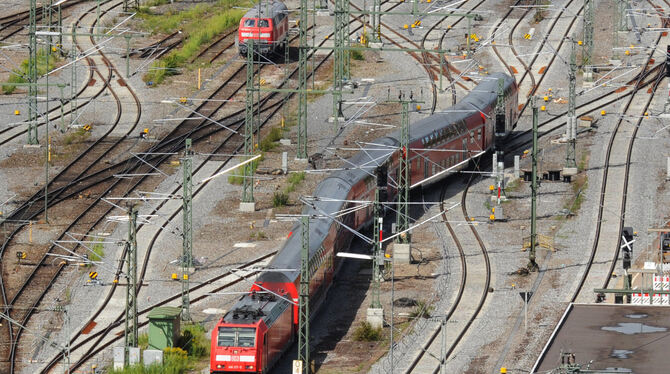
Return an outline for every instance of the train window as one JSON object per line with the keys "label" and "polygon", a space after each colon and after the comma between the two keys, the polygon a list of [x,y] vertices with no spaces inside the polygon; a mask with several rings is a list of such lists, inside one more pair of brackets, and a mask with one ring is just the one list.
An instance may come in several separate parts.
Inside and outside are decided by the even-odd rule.
{"label": "train window", "polygon": [[247,27],[254,27],[255,25],[255,19],[246,19],[244,22],[244,26]]}
{"label": "train window", "polygon": [[474,143],[474,131],[470,131],[470,143]]}
{"label": "train window", "polygon": [[478,133],[477,140],[479,141],[481,140],[482,130],[480,129],[479,128]]}
{"label": "train window", "polygon": [[218,336],[218,346],[223,347],[235,346],[235,331],[233,331],[233,328],[224,327],[220,327],[219,329]]}
{"label": "train window", "polygon": [[239,328],[238,335],[238,347],[254,347],[255,343],[256,328]]}
{"label": "train window", "polygon": [[269,25],[269,21],[266,19],[259,19],[258,23],[258,27],[268,27]]}
{"label": "train window", "polygon": [[256,328],[241,328],[219,327],[217,344],[221,347],[254,347],[255,345]]}

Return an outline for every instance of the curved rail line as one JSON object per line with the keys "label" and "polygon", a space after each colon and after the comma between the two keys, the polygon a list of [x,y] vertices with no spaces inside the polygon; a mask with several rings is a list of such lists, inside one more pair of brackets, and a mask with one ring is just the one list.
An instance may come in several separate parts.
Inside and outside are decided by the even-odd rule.
{"label": "curved rail line", "polygon": [[[92,347],[85,353],[83,358],[75,365],[75,369],[93,355],[98,353],[103,347],[97,347],[100,342],[105,336],[99,337],[98,341],[94,343]],[[266,121],[279,111],[280,107],[279,102],[266,106],[266,110],[272,109],[273,111],[266,119]],[[108,293],[108,295],[104,304],[89,321],[93,321],[108,302],[114,291]],[[146,270],[150,255],[149,257],[149,252],[145,256],[145,258],[142,269],[141,279],[143,279],[145,270]],[[213,152],[216,153],[226,146],[227,140],[226,140]],[[150,251],[154,243],[158,236],[159,232],[157,232],[155,236],[152,238],[149,249]],[[58,362],[59,358],[58,357],[51,361],[49,368],[53,367]],[[239,151],[241,144],[238,144],[232,152]],[[238,130],[243,124],[243,122],[239,121],[237,122]],[[171,217],[173,219],[180,210],[176,210]],[[229,116],[230,119],[236,116],[240,113],[239,112]],[[226,164],[225,163],[218,168],[220,169],[224,168]],[[232,138],[233,134],[229,134],[228,139]],[[321,61],[319,66],[325,62],[325,59]],[[212,133],[203,136],[200,138],[205,138]],[[231,153],[231,150],[226,149],[227,153]],[[86,343],[91,340],[87,337]],[[114,324],[120,323],[118,319]],[[262,102],[267,102],[267,97]],[[291,75],[292,77],[295,73],[295,70]],[[124,316],[120,316],[121,322],[123,317]],[[83,346],[84,342],[83,343],[77,347]],[[162,204],[155,209],[159,209]],[[72,340],[74,343],[76,336]],[[244,87],[243,84],[240,89]],[[82,332],[80,331],[77,336]],[[119,267],[118,271],[120,271]]]}
{"label": "curved rail line", "polygon": [[[55,246],[50,246],[46,252],[10,301],[8,305],[14,306],[22,303],[23,298],[29,298],[23,302],[32,305],[20,319],[25,325],[30,318],[35,308],[40,302],[63,270],[64,266],[60,264],[54,271],[42,265],[50,258],[47,254],[56,250]],[[93,163],[78,166],[77,161],[83,161],[92,155],[83,154],[67,166],[69,173],[77,173],[79,177],[89,170],[101,160],[104,155],[121,142],[120,138],[113,146],[98,156]],[[11,346],[9,358],[10,364],[10,373],[14,373],[15,367],[16,350],[23,330],[19,329],[13,338],[13,328],[9,327],[10,341],[16,343]],[[122,108],[117,94],[107,81],[106,85],[114,97],[117,104],[117,115],[113,125],[103,137],[104,138],[113,131],[121,118]],[[126,86],[126,88],[133,98],[137,107],[137,112],[133,123],[126,136],[133,132],[139,121],[141,114],[141,105],[138,98],[132,90]],[[15,216],[30,219],[41,214],[41,209],[32,209],[28,208],[17,212]],[[43,291],[39,291],[39,296],[31,302],[27,291],[29,283],[32,293],[38,282],[47,281]],[[108,67],[111,77],[111,71],[120,75],[103,53],[99,51],[104,64]],[[20,225],[3,244],[1,252],[5,254],[8,243],[21,228]],[[92,208],[88,208],[80,214],[79,218],[85,215]],[[73,227],[80,220],[75,220],[65,231]],[[48,184],[57,184],[58,180],[54,179]],[[120,3],[106,10],[106,12],[122,4]],[[79,23],[87,14],[83,14],[78,21]],[[5,296],[4,282],[1,287]],[[89,64],[95,66],[94,62],[90,59]],[[66,176],[64,172],[58,176]],[[95,22],[91,25],[91,31],[94,26]],[[91,43],[95,43],[91,36]],[[98,73],[103,80],[102,75]]]}
{"label": "curved rail line", "polygon": [[[583,274],[570,301],[575,302],[582,292],[583,287],[589,277],[591,268],[598,250],[602,225],[602,220],[605,207],[604,199],[605,201],[610,164],[610,158],[614,150],[614,143],[620,130],[622,123],[624,123],[623,117],[620,117],[617,122],[608,142],[604,164],[597,217],[595,235],[590,255]],[[634,127],[632,136],[630,138],[625,161],[624,181],[624,187],[622,199],[621,211],[616,214],[619,218],[618,233],[617,238],[621,237],[621,232],[624,224],[626,196],[632,151],[636,134],[642,119],[641,117]],[[664,69],[658,72],[655,80],[652,93],[649,97],[642,111],[644,113],[648,108],[660,83],[664,76]],[[619,249],[618,244],[614,250],[613,258],[604,283],[604,288],[608,285],[618,257]],[[628,111],[635,97],[635,93],[639,92],[640,87],[636,84],[623,109],[623,114]],[[647,58],[647,66],[654,53]],[[661,36],[659,35],[656,44],[660,41]],[[593,290],[586,290],[585,292],[589,293]]]}
{"label": "curved rail line", "polygon": [[[491,278],[491,268],[490,259],[485,245],[477,230],[473,225],[469,225],[471,231],[481,251],[481,255],[484,261],[486,275],[480,298],[477,305],[460,332],[446,351],[445,356],[440,359],[446,361],[460,343],[470,327],[481,311],[487,299],[489,293]],[[462,247],[453,229],[449,223],[445,212],[442,217],[457,246],[461,259],[462,273],[460,285],[456,300],[445,316],[447,321],[451,318],[461,303],[463,290],[467,281],[467,268],[465,255]],[[440,329],[436,329],[431,334],[427,342],[422,348],[419,355],[413,359],[407,371],[409,373],[416,369],[420,362],[428,351],[430,346],[437,343],[435,341],[440,334]],[[461,208],[464,219],[468,220],[470,216],[467,209],[467,194],[474,180],[474,176],[471,176],[468,180],[467,184],[461,196]],[[443,198],[446,190],[446,183],[441,192],[441,200],[440,209],[444,211],[444,202]],[[441,362],[440,361],[432,372],[435,373],[439,372]]]}

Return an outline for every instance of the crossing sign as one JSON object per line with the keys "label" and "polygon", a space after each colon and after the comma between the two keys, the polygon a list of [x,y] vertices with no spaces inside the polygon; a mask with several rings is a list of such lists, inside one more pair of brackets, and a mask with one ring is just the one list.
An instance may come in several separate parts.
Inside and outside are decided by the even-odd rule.
{"label": "crossing sign", "polygon": [[94,271],[90,271],[92,272],[89,272],[89,278],[93,280],[94,280],[98,277],[98,273]]}
{"label": "crossing sign", "polygon": [[529,302],[533,294],[533,292],[531,291],[521,291],[523,292],[519,292],[520,297],[527,303]]}

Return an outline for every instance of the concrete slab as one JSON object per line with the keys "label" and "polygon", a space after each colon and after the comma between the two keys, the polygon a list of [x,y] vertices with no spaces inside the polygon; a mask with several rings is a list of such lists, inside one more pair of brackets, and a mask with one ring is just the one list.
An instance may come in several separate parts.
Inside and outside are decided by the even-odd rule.
{"label": "concrete slab", "polygon": [[254,212],[255,210],[255,202],[241,202],[240,205],[239,210],[242,212]]}
{"label": "concrete slab", "polygon": [[383,326],[383,308],[368,308],[367,311],[367,321],[371,326],[371,327],[376,329],[378,328],[382,328]]}

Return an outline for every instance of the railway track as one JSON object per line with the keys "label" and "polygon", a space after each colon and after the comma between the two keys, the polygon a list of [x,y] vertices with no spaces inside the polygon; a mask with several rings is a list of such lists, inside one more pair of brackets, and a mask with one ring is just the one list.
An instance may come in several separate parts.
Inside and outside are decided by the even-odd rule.
{"label": "railway track", "polygon": [[[448,183],[443,185],[440,195],[440,210],[443,211],[442,219],[459,253],[461,278],[459,287],[450,308],[441,315],[433,313],[435,320],[440,320],[428,334],[427,338],[421,343],[421,348],[410,361],[408,367],[401,369],[405,373],[438,373],[441,365],[446,363],[466,335],[472,324],[480,314],[488,297],[491,281],[491,266],[487,248],[473,224],[460,225],[455,227],[448,221],[469,221],[470,214],[467,209],[467,193],[475,177],[470,177],[461,194],[461,217],[451,217],[444,204],[444,199]],[[441,338],[440,323],[449,324],[447,335],[444,340],[445,347]],[[464,294],[478,297],[471,297],[463,298]]]}
{"label": "railway track", "polygon": [[[4,41],[17,34],[27,26],[29,22],[30,12],[31,11],[27,10],[0,17],[0,42]],[[61,13],[63,18],[67,18],[67,14],[62,14],[62,10],[68,10],[81,3],[82,3],[88,0],[71,0],[61,5]],[[38,6],[35,13],[37,23],[45,17],[44,12],[44,7]],[[57,10],[55,10],[52,17],[57,17]],[[111,1],[112,0],[107,0],[104,2]]]}
{"label": "railway track", "polygon": [[[634,87],[623,108],[608,141],[603,169],[595,231],[595,235],[589,258],[582,276],[570,301],[575,302],[591,302],[595,300],[593,289],[598,287],[607,288],[619,256],[619,244],[626,214],[626,203],[632,152],[638,130],[660,84],[665,75],[664,69],[659,69],[654,77],[654,81],[649,94],[641,93],[645,98],[641,108],[634,106],[641,88],[639,84]],[[629,121],[624,117],[628,115],[633,116],[636,121]],[[654,55],[652,51],[647,60],[647,65]],[[655,43],[659,44],[661,37],[660,35]],[[604,283],[601,279],[606,273]]]}
{"label": "railway track", "polygon": [[[35,261],[33,269],[24,273],[25,277],[18,275],[7,277],[8,264],[21,267],[16,261],[8,260],[12,258],[7,248],[25,226],[18,226],[5,240],[0,251],[4,265],[0,286],[5,303],[9,308],[24,312],[13,313],[8,310],[8,314],[25,325],[44,296],[64,269],[64,265],[50,266],[46,264],[52,254],[65,253],[53,246],[47,246],[29,252],[30,261]],[[52,195],[52,199],[59,199],[62,192],[69,186],[72,179],[77,179],[95,167],[103,157],[111,153],[122,140],[133,131],[139,122],[141,109],[138,99],[128,87],[117,83],[113,89],[108,83],[107,87],[117,102],[117,113],[114,123],[103,137],[98,140],[98,146],[95,152],[84,152],[72,162],[59,174],[49,182],[50,187],[61,191]],[[78,211],[71,206],[57,208],[56,213],[63,213],[57,209],[64,209],[78,217],[61,235],[61,239],[68,230],[77,229],[87,233],[98,222],[90,216],[95,216],[95,204]],[[129,125],[117,126],[123,117],[118,91],[125,90],[127,95],[131,96],[137,105],[137,111],[130,112]],[[12,213],[8,220],[30,220],[41,216],[42,210],[38,205],[27,203]],[[8,326],[8,341],[16,342],[9,349],[8,366],[7,372],[14,373],[18,343],[23,329],[14,330],[12,326]],[[99,57],[89,57],[90,66],[106,67],[109,71],[109,77],[113,72],[120,75],[101,51]],[[103,138],[115,135],[120,138],[109,146],[102,142]],[[77,22],[81,22],[87,14],[83,14]],[[121,5],[120,3],[110,7],[107,11]],[[95,222],[92,226],[81,222]],[[89,38],[91,45],[96,43]],[[105,79],[98,70],[100,78]]]}
{"label": "railway track", "polygon": [[[100,331],[106,331],[100,335],[95,335],[99,338],[97,342],[90,342],[91,338],[86,338],[86,342],[76,343],[77,336],[80,336],[80,332],[72,339],[72,343],[75,344],[76,349],[84,349],[82,345],[90,343],[90,345],[87,350],[73,367],[75,369],[78,367],[95,354],[105,347],[99,347],[101,341],[107,333],[108,328],[102,327]],[[240,150],[241,145],[238,140],[238,143],[233,142],[235,145],[232,150],[226,139],[217,149],[210,152],[213,153],[219,153],[221,152],[230,154]],[[267,105],[265,109],[274,111],[266,118],[266,120],[272,117],[272,115],[279,112],[281,100],[276,103]],[[109,292],[106,301],[89,321],[89,323],[94,320],[101,310],[105,308],[111,298],[113,292]],[[149,259],[149,251],[144,256],[142,271],[140,278],[143,279],[145,271],[147,267]],[[160,230],[154,234],[151,240],[148,251],[153,247],[153,243],[157,240]],[[53,368],[59,360],[58,357],[50,362],[46,370]],[[115,326],[119,323],[119,319],[110,324],[102,324],[102,326]],[[235,125],[239,130],[243,124],[243,121],[237,121]],[[174,211],[170,217],[172,219],[179,213],[179,209]],[[237,112],[233,115],[229,116],[229,119],[238,116],[242,113]],[[202,135],[202,139],[208,137],[212,134]],[[225,167],[226,163],[224,163],[219,168],[219,170]],[[269,102],[267,98],[261,100],[266,103]],[[118,318],[123,318],[122,314],[120,314]],[[233,136],[229,134],[228,139],[229,139]],[[325,59],[320,62],[321,65],[325,60]],[[240,89],[244,87],[241,85]],[[230,78],[234,80],[234,77]],[[222,85],[226,87],[226,84]]]}

